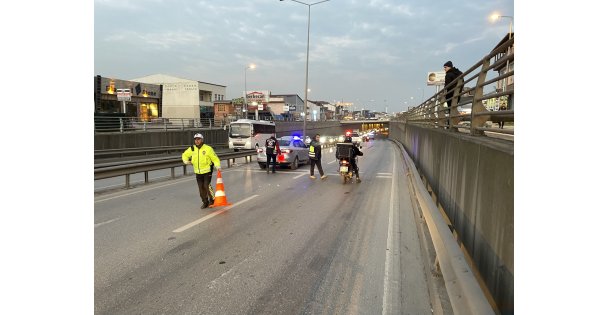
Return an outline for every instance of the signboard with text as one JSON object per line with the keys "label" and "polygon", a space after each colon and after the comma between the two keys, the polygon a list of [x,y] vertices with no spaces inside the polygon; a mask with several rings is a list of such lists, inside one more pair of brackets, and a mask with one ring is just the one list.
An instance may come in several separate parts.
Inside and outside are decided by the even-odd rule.
{"label": "signboard with text", "polygon": [[427,86],[433,86],[444,85],[445,83],[445,71],[437,71],[433,72],[428,72],[427,79]]}
{"label": "signboard with text", "polygon": [[117,100],[120,101],[131,101],[131,90],[129,89],[117,89]]}

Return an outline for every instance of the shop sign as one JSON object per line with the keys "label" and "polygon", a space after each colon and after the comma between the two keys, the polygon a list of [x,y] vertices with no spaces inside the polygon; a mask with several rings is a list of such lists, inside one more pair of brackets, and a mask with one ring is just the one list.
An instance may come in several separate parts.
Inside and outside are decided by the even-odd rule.
{"label": "shop sign", "polygon": [[117,100],[120,101],[131,101],[131,90],[129,89],[117,89]]}

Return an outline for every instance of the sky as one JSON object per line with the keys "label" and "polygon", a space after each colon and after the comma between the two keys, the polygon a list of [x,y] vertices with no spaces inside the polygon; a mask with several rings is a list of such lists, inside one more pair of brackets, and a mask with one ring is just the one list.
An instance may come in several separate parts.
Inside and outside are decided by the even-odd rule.
{"label": "sky", "polygon": [[[94,200],[93,155],[94,75],[129,79],[159,73],[226,85],[229,98],[240,94],[246,64],[254,61],[259,67],[247,73],[248,86],[278,93],[303,93],[307,6],[288,1],[253,1],[217,0],[213,2],[55,0],[10,1],[0,13],[3,47],[0,56],[3,122],[0,126],[4,156],[2,211],[0,235],[7,258],[0,260],[4,311],[43,313],[55,308],[65,314],[89,314],[94,312]],[[607,174],[603,84],[605,21],[605,3],[596,0],[562,1],[521,1],[516,1],[514,30],[519,30],[515,43],[517,54],[516,70],[515,197],[515,301],[518,314],[587,314],[605,308],[605,285],[608,275],[601,267],[606,245],[606,182]],[[310,83],[312,99],[385,100],[396,104],[417,94],[424,87],[426,72],[440,70],[447,58],[463,71],[488,53],[508,30],[507,21],[492,25],[485,17],[495,10],[513,9],[513,2],[472,1],[432,2],[432,7],[415,7],[419,3],[333,0],[312,7]],[[428,86],[425,97],[435,90]],[[198,20],[188,27],[185,21]]]}
{"label": "sky", "polygon": [[[128,80],[159,73],[226,86],[226,99],[241,97],[246,84],[248,90],[268,90],[275,94],[298,94],[304,100],[306,64],[308,6],[289,0],[202,0],[198,1],[128,0],[94,0],[94,75]],[[427,72],[443,71],[443,64],[449,60],[463,72],[489,53],[508,32],[511,19],[506,18],[493,22],[488,18],[496,12],[506,16],[514,16],[514,0],[420,1],[382,0],[332,0],[311,6],[308,87],[310,100],[352,102],[356,107],[380,111],[398,112],[419,104],[436,92],[436,87],[426,85]],[[255,70],[245,70],[250,63],[256,64]],[[311,4],[319,1],[299,1]]]}

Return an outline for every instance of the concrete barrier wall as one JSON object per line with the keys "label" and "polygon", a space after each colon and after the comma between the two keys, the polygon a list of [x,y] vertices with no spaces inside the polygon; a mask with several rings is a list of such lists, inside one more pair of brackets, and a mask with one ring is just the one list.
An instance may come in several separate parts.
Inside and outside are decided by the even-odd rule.
{"label": "concrete barrier wall", "polygon": [[[321,122],[307,122],[306,127],[307,130],[306,134],[312,138],[316,134],[324,135],[337,136],[344,133],[341,125],[339,121],[325,121]],[[276,122],[277,137],[291,135],[295,133],[302,135],[303,122]]]}
{"label": "concrete barrier wall", "polygon": [[[110,132],[96,133],[94,136],[94,150],[119,149],[145,147],[172,146],[184,145],[187,146],[193,144],[193,135],[198,132],[202,133],[205,139],[205,143],[212,144],[228,144],[228,130],[218,129],[188,129],[184,130],[155,131],[137,132]],[[323,122],[307,122],[307,134],[312,137],[316,133],[323,135],[336,135],[344,134],[345,129],[341,126],[339,121],[325,121]],[[303,122],[277,122],[276,125],[277,136],[291,135],[295,133],[302,133]]]}
{"label": "concrete barrier wall", "polygon": [[196,129],[190,130],[160,131],[135,132],[119,133],[96,133],[94,137],[94,150],[118,149],[167,146],[176,146],[181,145],[188,146],[193,144],[193,135],[198,132],[202,133],[207,144],[228,144],[228,131],[221,129],[206,129],[204,130]]}
{"label": "concrete barrier wall", "polygon": [[483,137],[474,137],[467,134],[449,132],[445,130],[425,128],[399,122],[390,122],[389,137],[402,143],[415,163],[420,173],[427,179],[450,220],[462,243],[468,252],[502,314],[513,314],[514,301],[514,164],[513,143],[508,141]]}

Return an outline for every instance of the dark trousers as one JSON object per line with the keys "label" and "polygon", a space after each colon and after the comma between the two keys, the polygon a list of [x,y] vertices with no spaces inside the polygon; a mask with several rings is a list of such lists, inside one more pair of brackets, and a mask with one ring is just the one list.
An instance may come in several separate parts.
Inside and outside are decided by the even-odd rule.
{"label": "dark trousers", "polygon": [[199,190],[200,198],[201,196],[201,201],[204,203],[209,203],[212,198],[211,194],[209,191],[209,186],[212,178],[212,174],[213,173],[210,172],[203,174],[196,174],[196,178]]}
{"label": "dark trousers", "polygon": [[314,166],[317,165],[318,170],[321,176],[325,175],[324,174],[321,163],[321,160],[319,159],[310,159],[310,166],[311,164],[310,171],[310,175],[313,176],[314,176]]}
{"label": "dark trousers", "polygon": [[275,172],[275,168],[277,155],[275,154],[266,154],[267,156],[267,172],[270,167],[271,159],[272,159],[272,170],[273,174]]}
{"label": "dark trousers", "polygon": [[359,178],[359,169],[356,163],[356,160],[354,159],[352,159],[350,160],[351,166],[357,178]]}

